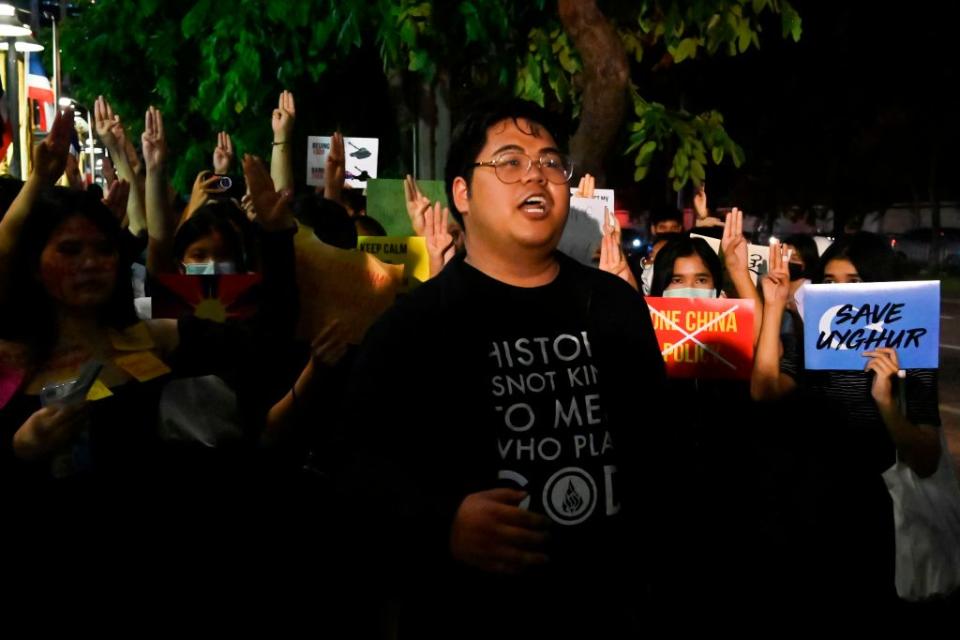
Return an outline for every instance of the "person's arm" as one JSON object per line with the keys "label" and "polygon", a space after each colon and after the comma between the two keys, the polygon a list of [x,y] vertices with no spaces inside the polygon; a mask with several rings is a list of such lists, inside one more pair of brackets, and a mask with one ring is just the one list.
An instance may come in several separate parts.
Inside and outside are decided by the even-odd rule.
{"label": "person's arm", "polygon": [[295,104],[293,94],[289,91],[283,91],[280,95],[277,108],[273,110],[271,122],[274,136],[271,158],[270,173],[275,188],[279,191],[292,190],[294,186],[292,159],[292,141],[295,119]]}
{"label": "person's arm", "polygon": [[149,274],[176,273],[173,249],[174,224],[166,192],[165,166],[167,149],[161,112],[151,106],[145,114],[145,127],[142,137],[142,145],[146,175],[145,191],[148,235],[147,267]]}
{"label": "person's arm", "polygon": [[763,302],[749,272],[748,243],[742,232],[743,214],[739,209],[733,208],[724,221],[724,229],[721,241],[721,248],[724,262],[738,298],[753,300],[755,311],[754,333],[753,340],[756,346],[760,336],[760,322],[763,312]]}
{"label": "person's arm", "polygon": [[45,188],[52,187],[64,172],[69,152],[70,141],[74,131],[74,117],[71,108],[57,114],[48,136],[43,142],[36,146],[33,153],[33,171],[28,178],[0,221],[0,301],[5,299],[10,277],[18,275],[28,277],[24,274],[10,274],[11,263],[21,230],[41,192]]}
{"label": "person's arm", "polygon": [[[913,424],[904,414],[906,407],[899,407],[893,395],[893,380],[899,378],[900,367],[896,350],[891,348],[879,348],[874,351],[864,352],[862,356],[871,358],[865,367],[865,371],[872,371],[874,376],[871,388],[871,395],[876,404],[882,420],[897,450],[898,455],[919,477],[928,477],[937,470],[941,453],[939,433],[933,426]],[[906,379],[898,379],[898,384],[906,384]]]}
{"label": "person's arm", "polygon": [[770,248],[770,269],[762,282],[765,301],[763,308],[761,328],[751,375],[751,395],[754,400],[763,401],[771,401],[781,398],[796,388],[796,382],[792,377],[782,372],[780,364],[782,352],[780,329],[789,294],[789,271],[779,243],[773,243]]}
{"label": "person's arm", "polygon": [[114,113],[111,106],[103,96],[99,96],[95,102],[94,116],[96,132],[109,153],[118,176],[131,185],[127,208],[128,231],[135,236],[140,236],[147,228],[145,209],[145,186],[135,166],[128,157],[128,148],[132,148],[132,144],[128,139],[119,115]]}
{"label": "person's arm", "polygon": [[261,444],[271,446],[283,441],[296,429],[298,418],[313,417],[318,397],[322,397],[323,383],[332,369],[341,359],[347,351],[347,344],[344,330],[335,319],[321,331],[313,341],[310,359],[289,391],[269,409],[266,419],[266,427],[261,438]]}

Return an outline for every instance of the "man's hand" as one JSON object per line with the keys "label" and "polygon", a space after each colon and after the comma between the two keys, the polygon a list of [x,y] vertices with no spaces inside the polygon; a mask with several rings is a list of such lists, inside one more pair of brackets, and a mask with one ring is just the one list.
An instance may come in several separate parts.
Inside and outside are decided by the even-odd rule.
{"label": "man's hand", "polygon": [[451,527],[450,546],[452,556],[460,562],[486,571],[500,573],[520,573],[529,567],[548,563],[548,558],[543,551],[547,536],[546,532],[548,521],[544,516],[526,511],[519,506],[527,494],[521,491],[503,488],[469,494],[460,504]]}
{"label": "man's hand", "polygon": [[246,153],[243,158],[243,170],[248,190],[249,197],[248,201],[252,208],[253,219],[267,231],[276,231],[293,228],[296,224],[290,211],[289,204],[292,199],[292,191],[286,191],[280,193],[276,191],[269,173],[265,165],[261,159]]}
{"label": "man's hand", "polygon": [[222,131],[218,133],[218,142],[213,155],[213,163],[214,173],[224,175],[228,173],[232,164],[234,157],[234,149],[231,138],[228,133]]}
{"label": "man's hand", "polygon": [[414,231],[415,235],[424,236],[426,223],[425,215],[430,206],[430,200],[420,192],[416,182],[413,177],[408,174],[405,179],[404,184],[405,197],[407,213]]}
{"label": "man's hand", "polygon": [[148,173],[162,170],[166,159],[166,143],[161,112],[151,105],[145,115],[145,129],[141,138],[144,161]]}
{"label": "man's hand", "polygon": [[119,115],[114,113],[110,104],[103,96],[99,96],[95,102],[94,116],[96,134],[111,153],[123,153],[127,142],[126,134]]}
{"label": "man's hand", "polygon": [[55,183],[65,171],[70,144],[74,131],[74,115],[73,110],[69,108],[62,112],[58,113],[48,135],[40,144],[35,147],[33,169],[35,175],[45,183],[51,185]]}
{"label": "man's hand", "polygon": [[290,144],[293,131],[295,119],[295,104],[293,94],[289,91],[284,91],[279,95],[278,107],[273,110],[272,119],[272,127],[274,134],[274,142]]}

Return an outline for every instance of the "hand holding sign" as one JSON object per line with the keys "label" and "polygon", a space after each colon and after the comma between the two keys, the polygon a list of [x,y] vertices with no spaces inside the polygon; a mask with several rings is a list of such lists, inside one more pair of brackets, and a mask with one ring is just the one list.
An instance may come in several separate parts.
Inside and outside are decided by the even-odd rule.
{"label": "hand holding sign", "polygon": [[529,512],[519,506],[527,497],[526,492],[503,488],[474,493],[466,496],[458,509],[451,527],[450,540],[450,551],[454,559],[485,571],[511,574],[518,573],[528,567],[548,563],[548,558],[542,551],[546,538],[547,519],[541,515]]}
{"label": "hand holding sign", "polygon": [[871,388],[871,394],[878,407],[885,408],[891,407],[893,402],[892,383],[892,378],[899,376],[901,371],[896,350],[892,348],[879,348],[874,351],[863,352],[862,356],[871,358],[864,368],[864,371],[873,371],[875,375]]}
{"label": "hand holding sign", "polygon": [[325,326],[312,341],[311,348],[311,359],[315,366],[333,367],[340,361],[346,352],[348,345],[345,332],[340,322],[335,319]]}

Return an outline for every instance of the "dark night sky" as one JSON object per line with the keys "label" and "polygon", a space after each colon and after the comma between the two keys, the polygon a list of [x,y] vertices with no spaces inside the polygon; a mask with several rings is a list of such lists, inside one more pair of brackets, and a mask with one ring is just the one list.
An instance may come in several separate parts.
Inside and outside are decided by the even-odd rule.
{"label": "dark night sky", "polygon": [[[738,203],[759,212],[794,203],[831,205],[841,214],[857,214],[894,201],[927,200],[932,185],[939,199],[958,198],[957,183],[960,103],[956,86],[958,56],[954,48],[957,9],[931,2],[898,3],[896,10],[881,9],[877,2],[810,2],[795,2],[804,22],[801,42],[781,39],[777,23],[769,23],[761,36],[761,50],[730,58],[723,56],[676,66],[662,78],[649,77],[650,91],[671,105],[680,94],[687,109],[694,112],[715,108],[725,114],[728,131],[745,149],[748,161],[739,171],[729,164],[708,171],[709,192],[716,204]],[[660,193],[646,192],[646,197],[665,197]]]}

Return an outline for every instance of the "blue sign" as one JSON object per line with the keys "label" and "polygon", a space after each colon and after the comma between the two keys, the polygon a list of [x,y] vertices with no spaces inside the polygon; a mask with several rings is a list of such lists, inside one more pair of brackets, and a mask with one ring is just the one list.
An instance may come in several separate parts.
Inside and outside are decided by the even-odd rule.
{"label": "blue sign", "polygon": [[805,368],[813,370],[863,370],[868,360],[861,354],[883,347],[895,348],[902,368],[938,368],[940,316],[940,284],[937,280],[911,282],[886,282],[872,283],[804,285],[800,298],[804,323]]}

